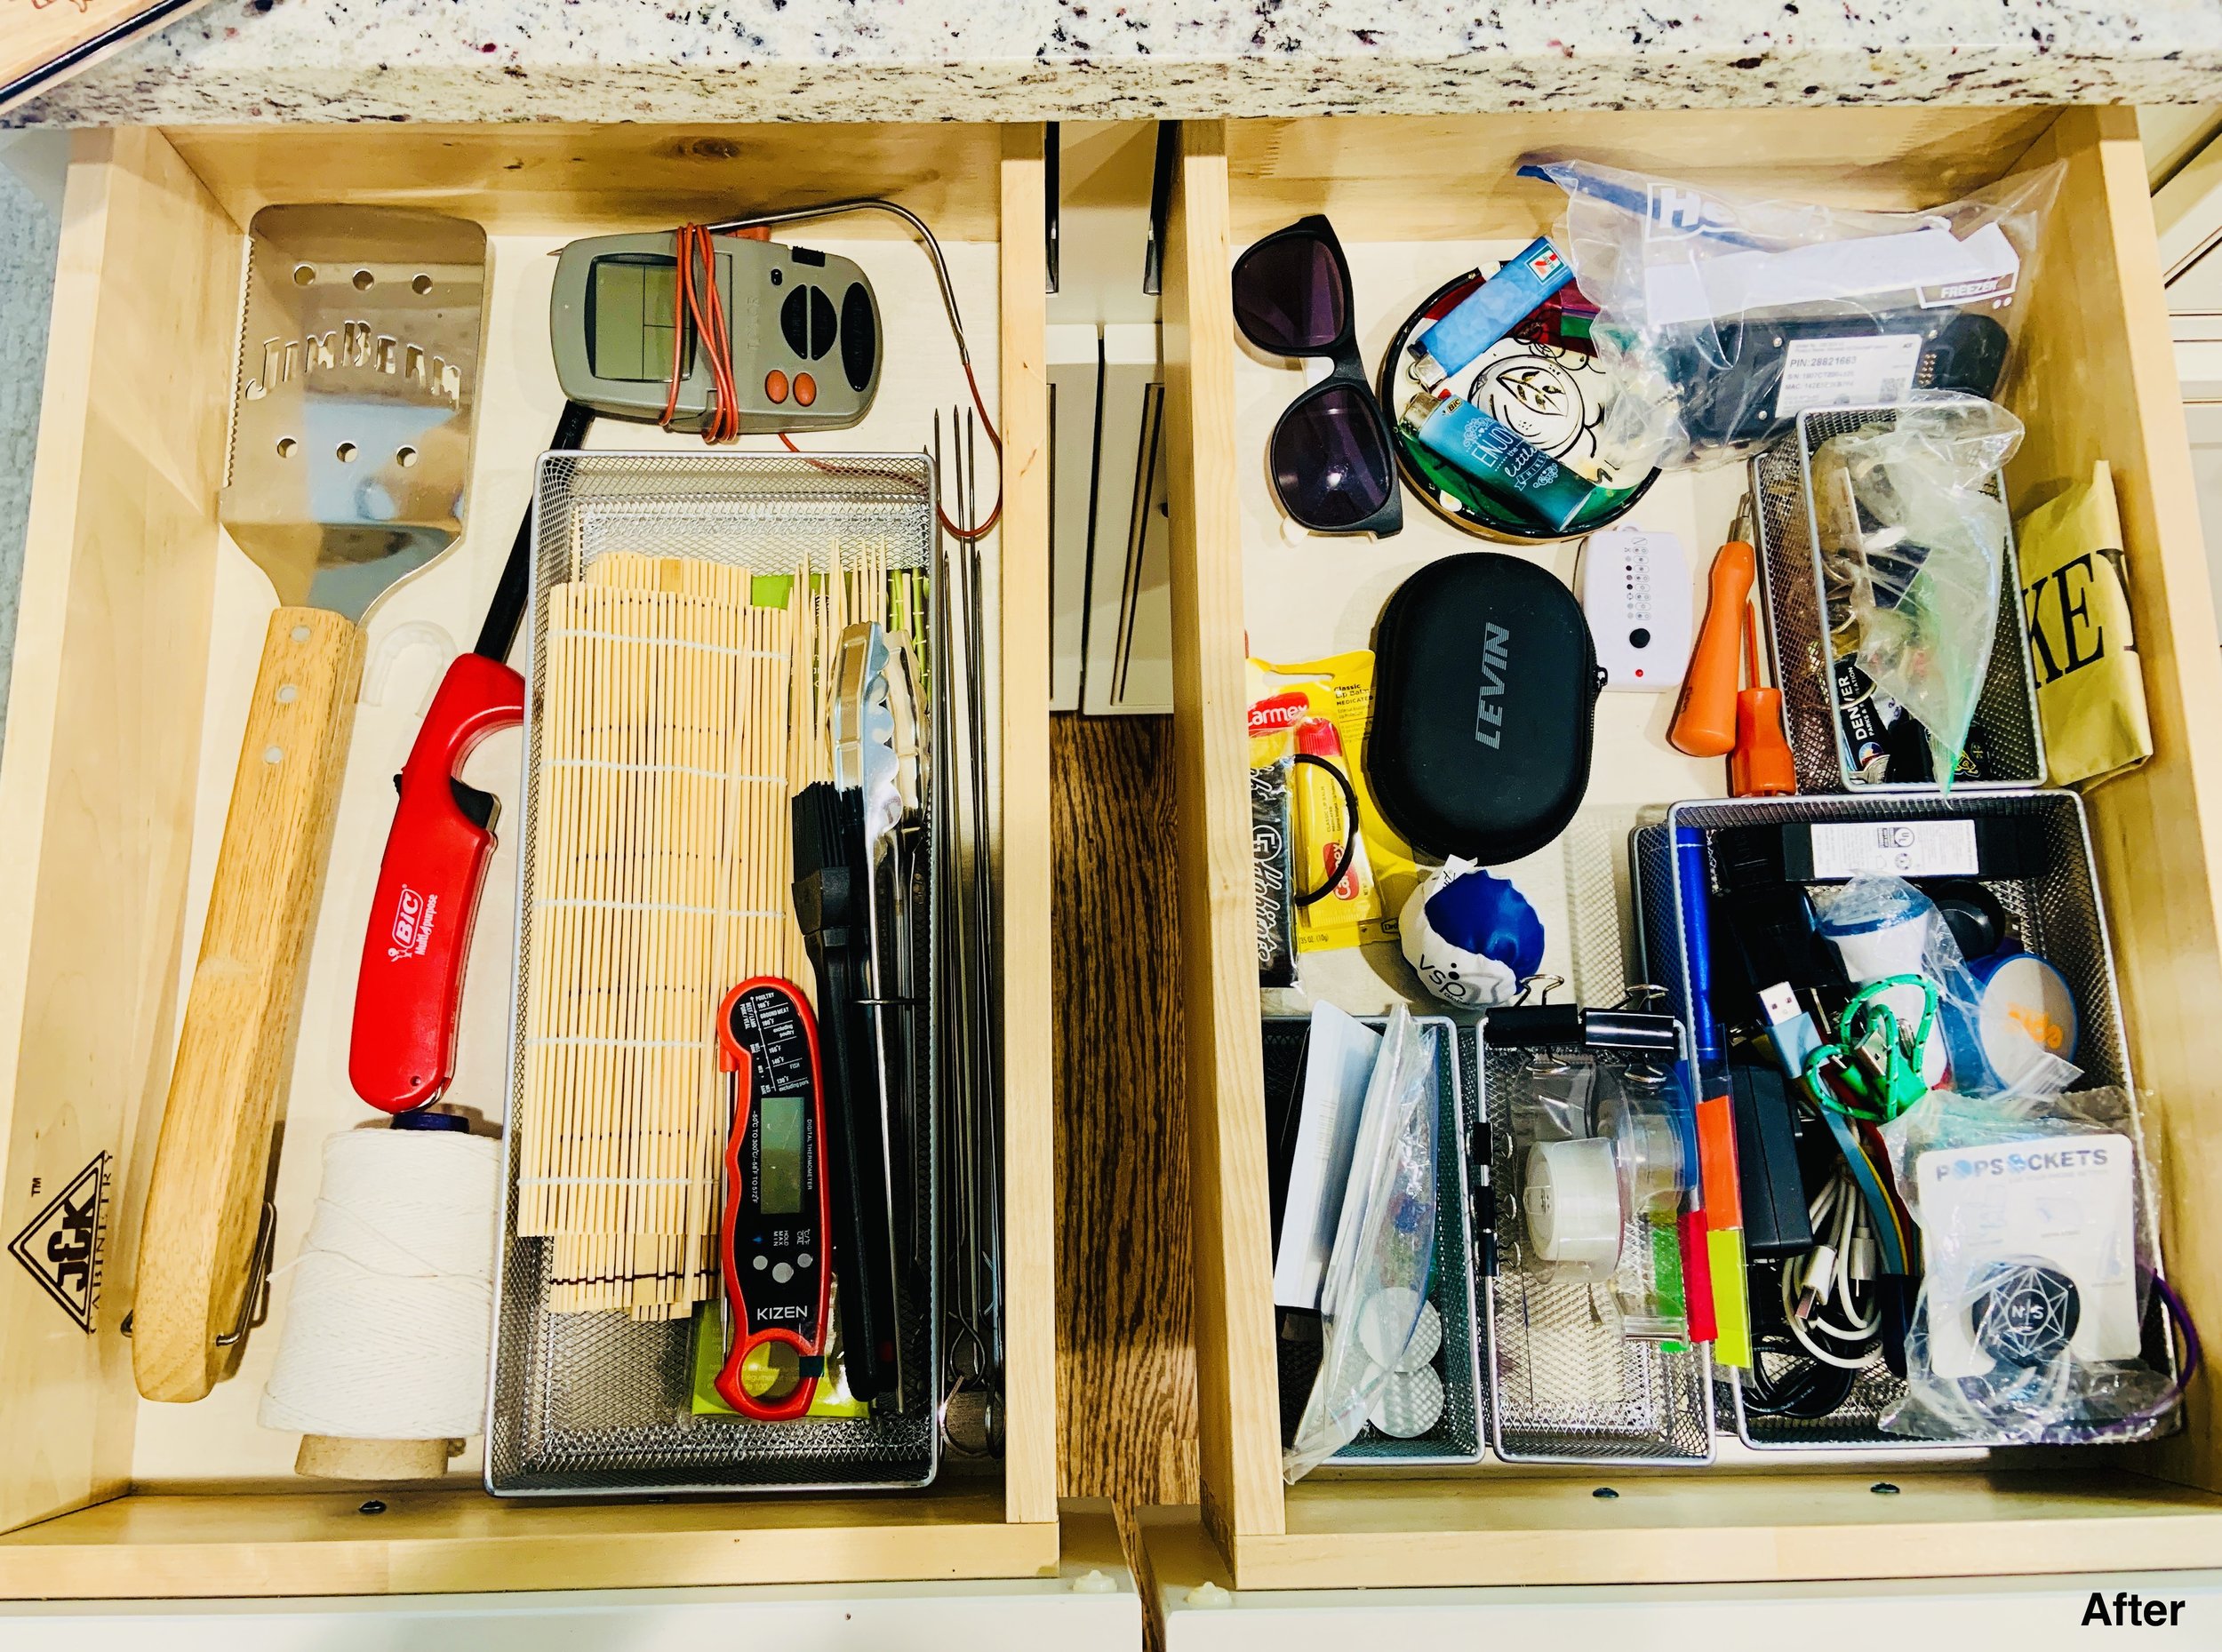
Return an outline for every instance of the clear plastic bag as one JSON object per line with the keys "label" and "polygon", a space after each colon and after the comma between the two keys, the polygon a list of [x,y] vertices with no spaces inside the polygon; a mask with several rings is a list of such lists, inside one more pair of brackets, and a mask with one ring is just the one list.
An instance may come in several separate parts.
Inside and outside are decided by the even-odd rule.
{"label": "clear plastic bag", "polygon": [[1927,730],[1937,783],[1947,792],[1961,759],[1990,666],[2010,528],[2005,503],[1985,488],[2019,445],[2024,427],[2002,407],[1971,397],[1937,395],[1904,406],[1890,419],[1828,439],[1815,451],[1811,469],[1825,584],[1831,594],[1830,610],[1852,632],[1853,657],[1879,690],[1910,712]]}
{"label": "clear plastic bag", "polygon": [[[1992,1100],[2007,1109],[2034,1106],[2070,1089],[2082,1072],[2018,1027],[2026,1050],[1982,1054],[1981,990],[1947,924],[1932,900],[1912,885],[1894,876],[1866,874],[1835,888],[1818,890],[1813,899],[1820,933],[1834,946],[1854,986],[1899,976],[1922,977],[1936,987],[1935,1026],[1930,1046],[1924,1048],[1923,1075],[1935,1089],[1947,1087],[1968,1097]],[[1909,1024],[1920,1008],[1919,988],[1908,988],[1887,1001],[1901,1025]],[[1994,1035],[1994,1041],[2010,1035],[2003,1028]]]}
{"label": "clear plastic bag", "polygon": [[1882,1419],[1885,1430],[1917,1438],[2016,1443],[2069,1443],[2145,1438],[2163,1431],[2196,1357],[2195,1332],[2178,1323],[2188,1353],[2179,1377],[2146,1357],[2143,1326],[2159,1268],[2155,1178],[2134,1096],[2104,1087],[2034,1100],[1984,1101],[1938,1092],[1900,1120],[1891,1147],[1922,1231],[1923,1281],[1906,1342],[1907,1393]]}
{"label": "clear plastic bag", "polygon": [[1391,1013],[1362,1110],[1357,1142],[1320,1300],[1323,1343],[1320,1369],[1291,1446],[1283,1454],[1283,1477],[1291,1484],[1358,1436],[1371,1407],[1410,1342],[1425,1303],[1434,1259],[1437,1195],[1438,1030],[1417,1025],[1401,1004]]}
{"label": "clear plastic bag", "polygon": [[1581,291],[1602,308],[1591,338],[1618,390],[1598,435],[1598,453],[1615,474],[1640,475],[1652,467],[1701,467],[1750,456],[1810,407],[1890,404],[1920,386],[2001,396],[2047,212],[2065,171],[2059,164],[2006,178],[1960,201],[1918,211],[1880,212],[1743,197],[1589,162],[1537,160],[1520,169],[1567,192],[1567,218],[1555,243],[1573,265]]}

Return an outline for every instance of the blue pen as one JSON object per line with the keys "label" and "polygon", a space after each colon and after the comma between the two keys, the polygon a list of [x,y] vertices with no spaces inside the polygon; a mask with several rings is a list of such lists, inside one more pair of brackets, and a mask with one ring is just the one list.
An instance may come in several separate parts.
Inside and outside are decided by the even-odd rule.
{"label": "blue pen", "polygon": [[1704,833],[1697,827],[1674,826],[1674,857],[1685,958],[1685,980],[1690,1016],[1690,1029],[1702,1084],[1710,1095],[1716,1078],[1723,1078],[1724,1050],[1710,1000],[1710,922],[1708,878]]}

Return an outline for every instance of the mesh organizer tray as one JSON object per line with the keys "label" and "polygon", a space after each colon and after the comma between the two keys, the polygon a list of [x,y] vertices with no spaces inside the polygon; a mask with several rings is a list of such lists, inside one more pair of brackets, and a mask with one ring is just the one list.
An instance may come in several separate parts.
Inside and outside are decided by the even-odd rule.
{"label": "mesh organizer tray", "polygon": [[[1473,1464],[1481,1456],[1479,1377],[1467,1154],[1467,1127],[1460,1070],[1459,1030],[1447,1017],[1414,1017],[1416,1023],[1438,1032],[1438,1191],[1435,1264],[1427,1294],[1443,1320],[1443,1342],[1433,1363],[1444,1385],[1444,1412],[1430,1433],[1412,1440],[1390,1436],[1370,1424],[1330,1462],[1438,1466]],[[1268,1017],[1263,1022],[1264,1078],[1267,1094],[1283,1093],[1296,1083],[1301,1071],[1308,1030],[1307,1018]],[[1276,1340],[1278,1378],[1284,1401],[1293,1395],[1295,1413],[1300,1411],[1318,1370],[1319,1345]],[[1386,1017],[1365,1017],[1362,1022],[1378,1031],[1387,1026]]]}
{"label": "mesh organizer tray", "polygon": [[[1957,787],[1948,800],[1938,794],[1680,802],[1666,810],[1663,824],[1647,824],[1633,834],[1631,846],[1648,971],[1687,1015],[1687,967],[1680,893],[1673,871],[1671,846],[1675,827],[1704,829],[1816,821],[2022,817],[2042,821],[2045,867],[2041,875],[2025,880],[1988,880],[1983,884],[2010,914],[2027,948],[2050,959],[2066,976],[2081,1012],[2082,1033],[2077,1057],[2085,1085],[2132,1087],[2132,1079],[2113,960],[2082,801],[2074,793],[2057,790],[1963,794]],[[1759,1450],[1811,1454],[1935,1455],[1999,1443],[1986,1441],[1938,1441],[1884,1433],[1879,1418],[1906,1391],[1878,1359],[1857,1377],[1848,1404],[1818,1421],[1769,1417],[1748,1411],[1734,1370],[1718,1367],[1722,1400],[1742,1443]],[[2147,1321],[2146,1356],[2173,1373],[2177,1356],[2157,1314]]]}
{"label": "mesh organizer tray", "polygon": [[[1826,609],[1818,522],[1811,486],[1811,456],[1825,441],[1865,427],[1894,425],[1898,407],[1814,410],[1799,415],[1794,429],[1752,460],[1750,469],[1769,650],[1780,691],[1800,794],[1934,794],[1930,782],[1875,783],[1857,778],[1839,728],[1823,615]],[[2026,636],[2010,526],[1993,651],[1973,722],[1983,737],[1988,778],[1955,785],[1954,795],[1983,790],[2025,789],[2044,785],[2046,770],[2032,663]],[[1987,491],[2003,499],[2003,475],[1993,475]]]}
{"label": "mesh organizer tray", "polygon": [[[938,1466],[938,1426],[930,1398],[895,1416],[885,1407],[866,1418],[771,1424],[691,1414],[691,1322],[637,1323],[623,1312],[554,1314],[545,1308],[544,1241],[516,1233],[516,1131],[505,1132],[505,1201],[499,1241],[484,1481],[494,1495],[556,1496],[695,1494],[915,1487],[931,1481]],[[543,457],[536,483],[530,658],[537,661],[546,647],[548,591],[615,551],[705,559],[771,575],[830,569],[828,547],[884,540],[892,569],[928,569],[939,579],[931,467],[921,454],[811,456],[588,452]],[[932,950],[942,922],[940,895],[922,870],[928,894],[917,975],[930,998],[914,1033],[923,1084],[913,1175],[929,1233],[939,1249]],[[511,1107],[522,1091],[540,737],[537,674],[528,663],[516,953],[518,972],[510,1072]],[[921,1393],[935,1391],[939,1371],[938,1268],[897,1304],[910,1369],[924,1373]],[[931,844],[922,844],[917,865],[932,866]],[[920,719],[920,741],[930,740],[931,719]]]}
{"label": "mesh organizer tray", "polygon": [[1712,1461],[1714,1417],[1709,1349],[1631,1341],[1617,1329],[1611,1282],[1651,1279],[1651,1236],[1640,1217],[1627,1221],[1617,1281],[1595,1285],[1552,1276],[1525,1265],[1526,1238],[1510,1109],[1540,1060],[1595,1058],[1595,1051],[1579,1047],[1491,1045],[1486,1018],[1475,1033],[1491,1147],[1490,1188],[1498,1262],[1485,1293],[1491,1448],[1503,1462],[1688,1467]]}

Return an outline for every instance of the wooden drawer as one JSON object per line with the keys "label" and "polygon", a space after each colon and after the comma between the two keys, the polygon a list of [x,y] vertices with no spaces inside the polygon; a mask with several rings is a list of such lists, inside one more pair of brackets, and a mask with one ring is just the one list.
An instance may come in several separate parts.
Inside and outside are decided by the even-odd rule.
{"label": "wooden drawer", "polygon": [[[1182,948],[1197,1275],[1195,1302],[1205,1517],[1243,1587],[1785,1579],[2190,1567],[2222,1561],[2222,1437],[2210,1379],[2193,1393],[2183,1433],[2148,1450],[2060,1452],[1955,1470],[1890,1467],[1891,1496],[1870,1467],[1520,1473],[1492,1464],[1457,1475],[1357,1479],[1323,1472],[1285,1489],[1280,1472],[1243,708],[1245,639],[1264,658],[1307,658],[1363,642],[1381,601],[1415,563],[1474,543],[1408,499],[1403,536],[1379,544],[1284,538],[1261,461],[1267,432],[1301,380],[1251,362],[1235,339],[1228,292],[1232,254],[1306,212],[1328,212],[1354,262],[1363,347],[1375,357],[1389,327],[1441,277],[1549,231],[1563,211],[1557,190],[1513,178],[1517,157],[1545,148],[1698,181],[1860,205],[1916,207],[2055,156],[2068,165],[2036,275],[2015,407],[2028,431],[2010,477],[2021,504],[2111,459],[2119,490],[2158,755],[2089,797],[2138,1073],[2151,1094],[2165,1177],[2169,1269],[2195,1312],[2222,1313],[2222,1239],[2210,1192],[2222,1166],[2221,962],[2222,778],[2222,674],[2135,118],[2128,109],[1908,109],[1382,118],[1190,124],[1183,133],[1163,289],[1176,543],[1172,558]],[[1632,805],[1722,791],[1724,764],[1679,759],[1645,696],[1604,697],[1591,800]],[[1633,520],[1673,529],[1708,560],[1744,483],[1733,469],[1662,479]],[[1541,554],[1563,575],[1573,569],[1567,546]]]}
{"label": "wooden drawer", "polygon": [[[285,1594],[1023,1576],[1056,1567],[1049,923],[1043,147],[1036,127],[292,128],[82,132],[70,166],[0,798],[0,1222],[10,1238],[90,1166],[106,1185],[100,1289],[89,1334],[13,1260],[0,1273],[0,1598]],[[308,1222],[323,1137],[364,1118],[343,1078],[355,962],[398,764],[437,667],[404,652],[379,687],[381,635],[436,623],[467,647],[492,588],[560,401],[545,338],[551,250],[570,237],[867,195],[890,195],[924,216],[945,241],[987,394],[1006,433],[1000,639],[1005,1220],[1009,1446],[1001,1465],[902,1496],[556,1505],[492,1500],[469,1472],[436,1490],[329,1491],[291,1476],[292,1439],[257,1428],[254,1411],[281,1326],[252,1334],[242,1373],[191,1407],[141,1403],[118,1323],[132,1300],[138,1221],[269,592],[217,526],[247,222],[268,202],[404,203],[480,220],[492,235],[492,273],[468,531],[449,559],[380,609],[314,949],[278,1184],[281,1264]],[[810,243],[848,251],[873,273],[899,346],[887,351],[887,391],[859,428],[814,445],[918,451],[929,442],[931,411],[963,395],[926,255],[870,215],[810,226]],[[455,1097],[497,1107],[503,1083],[514,876],[495,866],[477,936]],[[473,760],[477,784],[515,796],[516,735]],[[694,440],[604,422],[593,446],[691,447]]]}

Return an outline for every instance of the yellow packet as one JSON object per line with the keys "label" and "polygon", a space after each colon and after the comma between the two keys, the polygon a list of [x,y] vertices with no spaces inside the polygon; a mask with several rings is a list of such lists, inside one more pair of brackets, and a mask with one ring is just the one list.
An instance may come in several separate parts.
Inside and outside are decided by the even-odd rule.
{"label": "yellow packet", "polygon": [[[715,1389],[715,1379],[723,1364],[723,1325],[716,1301],[699,1303],[693,1316],[691,1411],[694,1416],[733,1417],[739,1415]],[[850,1393],[837,1351],[830,1353],[809,1409],[798,1421],[861,1418],[869,1416],[869,1405]]]}
{"label": "yellow packet", "polygon": [[2050,780],[2062,786],[2100,778],[2140,763],[2153,754],[2152,733],[2127,593],[2126,559],[2110,467],[2102,459],[2094,465],[2091,479],[2026,514],[2017,525],[2017,551],[2024,610]]}
{"label": "yellow packet", "polygon": [[[1374,658],[1371,650],[1355,650],[1323,659],[1284,665],[1251,659],[1250,730],[1253,770],[1303,757],[1289,772],[1294,843],[1291,858],[1297,888],[1308,891],[1341,869],[1331,891],[1296,911],[1296,942],[1299,952],[1334,949],[1397,938],[1396,916],[1419,878],[1410,848],[1380,818],[1364,777],[1364,750],[1372,713]],[[1342,848],[1348,836],[1344,794],[1330,768],[1347,780],[1359,809],[1356,846],[1347,866],[1340,866]]]}

